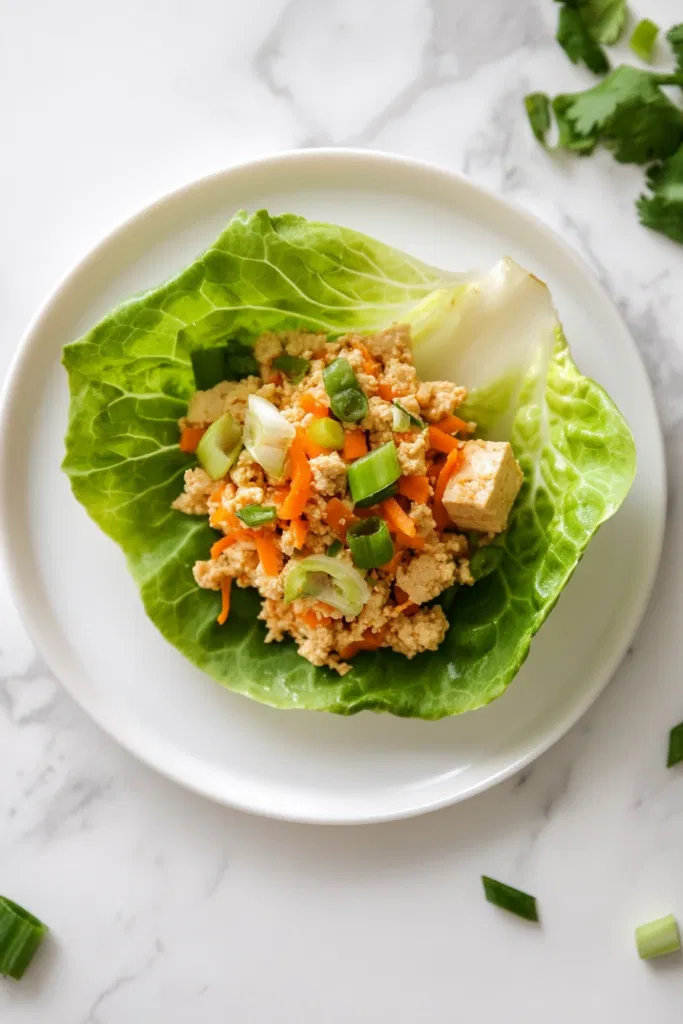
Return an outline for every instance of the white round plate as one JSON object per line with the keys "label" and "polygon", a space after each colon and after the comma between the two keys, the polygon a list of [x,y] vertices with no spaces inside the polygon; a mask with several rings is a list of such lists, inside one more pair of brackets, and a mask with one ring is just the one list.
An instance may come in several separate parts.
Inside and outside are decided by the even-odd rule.
{"label": "white round plate", "polygon": [[[624,324],[583,263],[547,227],[462,178],[418,162],[370,152],[319,150],[285,154],[221,172],[163,198],[115,231],[68,276],[30,326],[5,388],[0,435],[0,503],[5,556],[16,600],[37,647],[74,699],[114,738],[150,765],[188,787],[224,803],[262,814],[309,822],[359,823],[409,816],[470,797],[515,772],[560,738],[596,698],[617,666],[644,611],[660,553],[665,509],[665,470],[656,411],[644,368]],[[120,550],[97,529],[74,498],[60,469],[67,413],[67,382],[59,360],[62,345],[80,336],[114,304],[180,270],[213,240],[240,207],[300,214],[353,227],[446,269],[487,268],[506,253],[548,281],[579,367],[604,385],[628,418],[642,457],[632,492],[621,511],[598,535],[552,615],[533,642],[530,657],[505,695],[486,709],[434,723],[364,713],[350,719],[312,712],[272,710],[223,689],[184,660],[148,622]]]}

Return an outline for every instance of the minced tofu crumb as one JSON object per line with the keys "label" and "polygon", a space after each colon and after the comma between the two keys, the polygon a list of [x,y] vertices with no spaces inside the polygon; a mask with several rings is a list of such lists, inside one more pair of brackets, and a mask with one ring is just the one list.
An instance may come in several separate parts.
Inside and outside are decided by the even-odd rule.
{"label": "minced tofu crumb", "polygon": [[[267,644],[293,637],[302,658],[345,675],[359,651],[389,648],[410,659],[420,652],[436,650],[443,641],[450,624],[437,598],[450,587],[475,583],[470,570],[471,538],[464,533],[481,514],[481,488],[470,487],[478,508],[470,510],[464,490],[458,491],[460,522],[447,517],[453,499],[444,504],[445,473],[471,471],[473,446],[484,444],[459,437],[450,419],[467,396],[465,388],[448,381],[420,382],[414,365],[409,326],[396,325],[372,335],[348,335],[331,342],[326,336],[297,331],[263,334],[252,348],[261,373],[236,382],[222,381],[193,395],[179,427],[195,436],[228,411],[239,426],[243,427],[251,394],[268,400],[295,429],[310,469],[310,481],[302,514],[292,522],[283,506],[290,492],[291,470],[288,458],[282,478],[273,480],[244,448],[223,480],[211,479],[201,467],[186,470],[184,490],[172,507],[189,515],[206,516],[217,533],[211,556],[194,564],[194,578],[200,587],[220,591],[230,584],[257,589],[263,600],[259,618],[265,623]],[[360,612],[353,617],[311,596],[285,601],[286,574],[304,557],[325,554],[334,542],[343,542],[336,559],[353,569],[353,555],[346,541],[346,528],[370,514],[386,519],[395,553],[383,566],[361,571],[368,593]],[[323,413],[332,418],[322,370],[340,355],[348,361],[369,404],[361,423],[345,424],[345,449],[324,449],[309,443],[307,429]],[[348,484],[348,468],[363,451],[370,451],[387,442],[394,442],[401,475],[392,498],[366,510],[354,507]],[[495,514],[481,520],[483,542],[488,542],[491,529],[503,528],[516,493],[512,486],[496,487],[487,463],[486,495],[494,498]],[[305,376],[295,384],[272,364],[282,354],[307,360]],[[252,528],[238,516],[248,506],[275,507],[275,520]],[[394,431],[396,399],[415,420],[405,432]],[[445,470],[447,449],[462,450],[461,461]],[[517,480],[515,457],[506,452],[503,468]],[[433,427],[440,431],[441,444],[433,444]],[[467,436],[477,426],[467,423]]]}

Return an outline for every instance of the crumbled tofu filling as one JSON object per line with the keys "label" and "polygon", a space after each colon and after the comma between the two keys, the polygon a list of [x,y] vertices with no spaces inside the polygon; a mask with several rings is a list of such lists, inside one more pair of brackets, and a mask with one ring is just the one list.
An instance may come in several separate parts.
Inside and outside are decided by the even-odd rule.
{"label": "crumbled tofu filling", "polygon": [[[180,427],[205,428],[227,411],[243,427],[250,394],[267,399],[301,432],[329,405],[322,372],[340,354],[349,361],[368,400],[368,413],[360,423],[344,426],[362,436],[368,452],[393,439],[405,488],[400,486],[394,500],[415,526],[406,535],[390,522],[395,556],[383,566],[363,572],[369,595],[359,614],[353,617],[308,596],[285,602],[284,581],[292,562],[308,555],[326,553],[333,541],[343,541],[337,558],[351,567],[354,561],[345,540],[345,528],[357,519],[348,484],[348,468],[354,458],[336,450],[310,453],[311,490],[298,523],[280,517],[258,528],[248,528],[236,514],[249,505],[281,507],[289,494],[290,476],[288,467],[283,480],[270,480],[260,465],[244,450],[223,480],[211,480],[201,467],[186,470],[184,490],[172,507],[189,515],[208,516],[210,525],[229,539],[193,567],[198,586],[220,591],[228,579],[240,587],[255,587],[263,599],[260,617],[266,625],[266,643],[293,638],[302,657],[343,674],[350,670],[350,660],[361,650],[389,648],[410,659],[420,652],[437,650],[450,625],[442,608],[433,602],[450,586],[474,584],[470,569],[470,543],[464,531],[480,531],[488,537],[504,529],[523,476],[509,444],[452,437],[462,454],[439,502],[435,495],[447,456],[431,447],[428,426],[399,433],[393,431],[395,397],[411,415],[447,431],[447,420],[467,397],[465,388],[447,381],[420,382],[414,366],[409,326],[397,325],[373,335],[348,335],[330,343],[326,336],[303,332],[267,333],[253,347],[261,374],[236,382],[223,382],[193,395]],[[281,354],[309,360],[306,375],[296,385],[272,365]],[[265,541],[276,553],[280,570],[276,572],[261,557]],[[363,511],[384,516],[380,506]],[[331,502],[335,502],[337,517],[330,519]]]}

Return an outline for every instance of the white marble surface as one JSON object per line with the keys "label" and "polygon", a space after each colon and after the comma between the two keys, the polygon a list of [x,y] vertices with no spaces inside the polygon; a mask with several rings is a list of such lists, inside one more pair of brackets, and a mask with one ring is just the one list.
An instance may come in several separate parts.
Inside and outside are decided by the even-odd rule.
{"label": "white marble surface", "polygon": [[[632,206],[642,175],[602,155],[584,162],[551,158],[533,144],[519,107],[530,87],[558,91],[590,80],[567,62],[552,38],[556,10],[550,0],[238,0],[0,0],[0,100],[3,126],[0,368],[4,371],[32,312],[68,267],[119,221],[164,191],[220,167],[281,148],[352,144],[416,155],[467,173],[534,211],[583,253],[632,327],[654,384],[666,436],[671,488],[666,555],[647,617],[612,685],[576,728],[529,770],[478,799],[421,819],[361,829],[325,829],[274,823],[216,807],[176,788],[135,762],[87,720],[35,657],[3,586],[0,595],[0,890],[32,908],[52,926],[52,934],[23,984],[0,983],[1,1024],[183,1024],[190,1019],[241,1024],[357,1024],[467,1021],[558,1024],[681,1020],[683,960],[646,966],[635,957],[632,926],[673,909],[683,922],[683,773],[664,769],[667,729],[682,718],[683,522],[680,505],[683,480],[683,249],[638,227]],[[478,880],[482,870],[538,893],[545,921],[539,929],[497,912],[483,901]],[[679,0],[651,0],[637,9],[665,26],[681,19]]]}

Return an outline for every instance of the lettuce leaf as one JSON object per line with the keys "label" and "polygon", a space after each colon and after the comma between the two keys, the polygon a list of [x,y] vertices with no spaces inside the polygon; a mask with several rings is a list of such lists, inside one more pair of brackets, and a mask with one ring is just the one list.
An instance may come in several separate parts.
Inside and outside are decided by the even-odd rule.
{"label": "lettuce leaf", "polygon": [[[212,247],[174,280],[121,305],[63,353],[71,397],[64,467],[76,497],[102,529],[123,548],[147,612],[162,634],[191,661],[228,688],[275,707],[315,709],[349,714],[368,709],[433,719],[481,707],[502,693],[525,659],[532,637],[549,613],[595,531],[619,506],[631,485],[635,463],[633,440],[623,419],[600,386],[577,373],[544,285],[508,260],[481,279],[440,271],[354,231],[286,215],[239,213]],[[235,590],[227,626],[216,625],[217,594],[196,587],[191,571],[194,560],[205,558],[215,535],[203,519],[192,519],[170,508],[192,459],[179,451],[177,424],[193,388],[190,351],[228,337],[247,343],[267,329],[308,328],[338,335],[350,329],[372,332],[397,320],[414,324],[418,368],[436,380],[447,375],[471,387],[470,412],[491,436],[511,439],[524,470],[525,482],[507,533],[488,550],[486,576],[473,588],[461,588],[449,604],[450,631],[440,650],[408,660],[387,650],[359,655],[346,677],[313,666],[298,656],[292,642],[264,645],[264,626],[256,620],[261,601],[255,591]]]}

